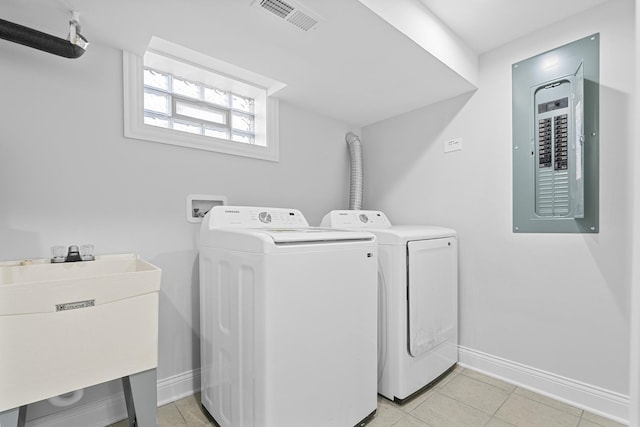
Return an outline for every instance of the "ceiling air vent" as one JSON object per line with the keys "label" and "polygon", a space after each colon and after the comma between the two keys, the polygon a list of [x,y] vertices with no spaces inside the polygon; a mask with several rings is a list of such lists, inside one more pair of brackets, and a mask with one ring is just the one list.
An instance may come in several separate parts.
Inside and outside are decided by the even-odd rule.
{"label": "ceiling air vent", "polygon": [[273,0],[256,0],[254,5],[268,11],[285,20],[300,29],[307,31],[315,27],[322,19],[315,13],[293,1]]}

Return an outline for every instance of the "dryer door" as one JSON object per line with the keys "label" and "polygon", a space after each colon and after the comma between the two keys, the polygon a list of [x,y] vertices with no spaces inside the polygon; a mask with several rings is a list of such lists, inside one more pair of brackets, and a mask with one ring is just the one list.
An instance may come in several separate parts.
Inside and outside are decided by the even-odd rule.
{"label": "dryer door", "polygon": [[446,344],[457,346],[457,247],[455,237],[426,240],[412,241],[407,243],[408,255],[408,283],[407,287],[408,309],[408,350],[411,356],[416,357],[437,347]]}

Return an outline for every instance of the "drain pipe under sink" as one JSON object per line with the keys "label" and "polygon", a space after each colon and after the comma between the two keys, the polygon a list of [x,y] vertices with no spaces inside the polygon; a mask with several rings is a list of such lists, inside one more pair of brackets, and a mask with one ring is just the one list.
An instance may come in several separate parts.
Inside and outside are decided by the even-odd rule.
{"label": "drain pipe under sink", "polygon": [[80,389],[72,392],[53,397],[48,399],[48,402],[52,405],[56,407],[65,407],[70,406],[80,401],[84,395],[84,389]]}

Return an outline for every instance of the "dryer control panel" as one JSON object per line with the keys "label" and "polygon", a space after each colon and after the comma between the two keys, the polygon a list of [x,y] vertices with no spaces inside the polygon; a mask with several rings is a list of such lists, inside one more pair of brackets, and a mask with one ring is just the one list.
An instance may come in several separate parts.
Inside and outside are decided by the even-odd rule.
{"label": "dryer control panel", "polygon": [[309,224],[299,210],[293,209],[261,207],[233,206],[214,206],[208,214],[208,224],[209,228],[223,227],[228,228],[238,227],[239,228],[270,228],[291,229],[308,228]]}
{"label": "dryer control panel", "polygon": [[379,211],[365,210],[334,210],[325,215],[321,224],[322,227],[340,228],[346,228],[350,229],[355,228],[387,228],[391,227],[391,223],[383,212]]}

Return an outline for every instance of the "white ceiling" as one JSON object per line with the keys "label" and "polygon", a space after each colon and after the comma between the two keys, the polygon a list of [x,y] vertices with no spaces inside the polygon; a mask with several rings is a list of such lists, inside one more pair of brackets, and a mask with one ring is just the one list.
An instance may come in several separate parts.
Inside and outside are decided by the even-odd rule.
{"label": "white ceiling", "polygon": [[538,30],[609,0],[419,0],[444,23],[451,29],[467,44],[478,53],[483,53],[530,33]]}
{"label": "white ceiling", "polygon": [[[277,94],[281,99],[359,127],[474,90],[474,86],[357,0],[297,0],[323,18],[317,28],[306,32],[261,9],[252,6],[253,0],[1,0],[0,18],[65,38],[68,31],[69,9],[81,12],[82,33],[92,44],[85,55],[100,55],[100,45],[142,54],[150,39],[154,35],[285,83],[287,87]],[[420,0],[480,53],[578,11],[606,0]],[[4,40],[0,40],[0,57],[3,47]]]}

